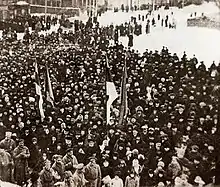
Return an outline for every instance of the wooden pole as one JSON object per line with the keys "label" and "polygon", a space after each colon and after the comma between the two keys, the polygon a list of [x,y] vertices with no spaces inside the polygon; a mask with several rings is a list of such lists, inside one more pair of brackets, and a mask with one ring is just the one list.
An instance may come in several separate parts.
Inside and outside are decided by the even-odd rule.
{"label": "wooden pole", "polygon": [[45,19],[47,15],[47,0],[45,0]]}

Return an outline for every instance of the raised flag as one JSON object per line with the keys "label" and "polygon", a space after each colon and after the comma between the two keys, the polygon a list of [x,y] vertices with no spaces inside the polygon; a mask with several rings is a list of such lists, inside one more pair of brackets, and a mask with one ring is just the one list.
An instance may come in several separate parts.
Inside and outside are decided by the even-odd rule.
{"label": "raised flag", "polygon": [[110,119],[111,106],[114,101],[118,98],[118,96],[115,85],[112,78],[109,65],[107,57],[106,56],[107,61],[106,62],[106,86],[107,102],[107,124],[109,123]]}
{"label": "raised flag", "polygon": [[128,103],[127,100],[127,90],[126,86],[127,82],[127,63],[125,59],[125,63],[124,65],[122,79],[121,84],[120,99],[120,105],[121,103],[120,110],[119,125],[119,126],[123,125],[125,117],[127,116]]}
{"label": "raised flag", "polygon": [[41,121],[44,121],[45,115],[44,116],[43,105],[43,98],[41,89],[39,75],[38,70],[38,66],[36,61],[35,64],[35,82],[36,94],[37,94],[39,99],[38,100],[38,105],[41,118]]}
{"label": "raised flag", "polygon": [[50,78],[49,73],[48,65],[46,63],[46,80],[45,82],[46,86],[45,84],[46,96],[46,100],[51,103],[54,108],[54,97],[53,93],[52,86]]}

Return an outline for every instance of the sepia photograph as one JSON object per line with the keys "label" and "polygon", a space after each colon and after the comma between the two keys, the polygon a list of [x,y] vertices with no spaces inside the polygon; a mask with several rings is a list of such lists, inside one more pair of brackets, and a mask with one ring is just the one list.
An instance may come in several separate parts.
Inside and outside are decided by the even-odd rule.
{"label": "sepia photograph", "polygon": [[220,187],[220,0],[0,0],[0,187]]}

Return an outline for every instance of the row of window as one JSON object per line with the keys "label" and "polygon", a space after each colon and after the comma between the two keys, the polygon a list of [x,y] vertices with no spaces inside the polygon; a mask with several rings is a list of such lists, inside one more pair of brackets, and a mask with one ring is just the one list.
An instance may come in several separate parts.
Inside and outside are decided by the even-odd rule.
{"label": "row of window", "polygon": [[[47,6],[58,7],[60,7],[61,5],[61,1],[62,1],[62,6],[70,7],[75,6],[75,7],[79,7],[82,6],[82,2],[85,6],[86,3],[85,0],[83,0],[83,3],[82,0],[52,0],[48,0],[47,2]],[[27,0],[28,3],[36,5],[41,5],[45,6],[45,0]],[[0,0],[0,5],[2,5],[6,6],[11,4],[14,2],[11,0]]]}

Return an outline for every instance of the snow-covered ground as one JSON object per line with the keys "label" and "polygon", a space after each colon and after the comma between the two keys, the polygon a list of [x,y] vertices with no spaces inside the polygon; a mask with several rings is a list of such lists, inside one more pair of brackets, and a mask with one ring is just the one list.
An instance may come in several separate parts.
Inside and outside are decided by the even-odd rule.
{"label": "snow-covered ground", "polygon": [[[176,53],[180,56],[182,56],[185,50],[190,58],[195,54],[199,61],[203,61],[207,66],[211,65],[214,60],[217,65],[220,61],[220,31],[215,29],[192,27],[187,27],[186,22],[192,13],[197,12],[197,16],[201,16],[202,12],[203,14],[211,17],[215,15],[219,14],[219,10],[214,3],[205,3],[199,6],[193,5],[188,6],[181,9],[175,8],[171,8],[168,10],[161,9],[157,11],[155,11],[150,19],[154,16],[156,21],[157,21],[158,12],[163,19],[168,14],[172,20],[171,12],[173,12],[173,17],[175,20],[177,27],[176,29],[170,29],[162,27],[160,22],[156,22],[156,27],[152,28],[150,34],[145,34],[146,19],[144,22],[140,21],[138,22],[142,24],[143,34],[139,36],[134,36],[134,49],[139,51],[141,53],[145,51],[145,49],[154,50],[160,51],[163,46],[167,46],[171,53]],[[109,11],[102,15],[99,19],[100,24],[104,26],[112,24],[118,25],[129,21],[131,16],[146,15],[148,11],[121,12],[116,13]],[[128,37],[121,37],[120,40],[126,47],[128,43]],[[59,24],[54,27],[53,25],[50,31],[47,31],[47,33],[51,33],[53,31],[57,31]],[[23,34],[18,34],[19,39],[23,38]],[[86,20],[86,16],[82,15],[82,20]],[[45,31],[40,33],[45,34]],[[1,30],[0,35],[1,37]]]}
{"label": "snow-covered ground", "polygon": [[[185,50],[190,58],[195,54],[199,61],[203,61],[207,66],[211,65],[214,60],[217,65],[220,61],[220,31],[218,30],[205,28],[193,27],[187,27],[187,18],[189,18],[192,13],[197,12],[197,16],[201,16],[202,12],[203,14],[209,16],[219,14],[219,10],[214,3],[205,3],[199,6],[193,5],[188,6],[181,9],[175,8],[171,8],[168,10],[161,9],[157,11],[155,11],[153,16],[157,19],[158,12],[163,18],[167,15],[171,16],[171,12],[173,12],[173,17],[175,20],[177,27],[176,29],[170,29],[162,27],[161,26],[160,22],[156,23],[157,26],[154,28],[151,27],[151,33],[147,35],[145,34],[140,35],[134,37],[134,49],[142,53],[147,48],[150,50],[161,50],[163,46],[167,46],[171,53],[176,53],[180,56],[182,56]],[[132,12],[126,13],[120,12],[116,13],[108,12],[103,15],[99,20],[101,25],[120,24],[129,21],[131,16],[138,16],[138,14],[145,15],[147,14],[147,11],[138,11],[136,12]],[[123,37],[119,39],[126,47],[128,42],[127,37]],[[143,30],[143,34],[146,25],[146,19],[144,22],[140,21],[138,22],[142,24]]]}

